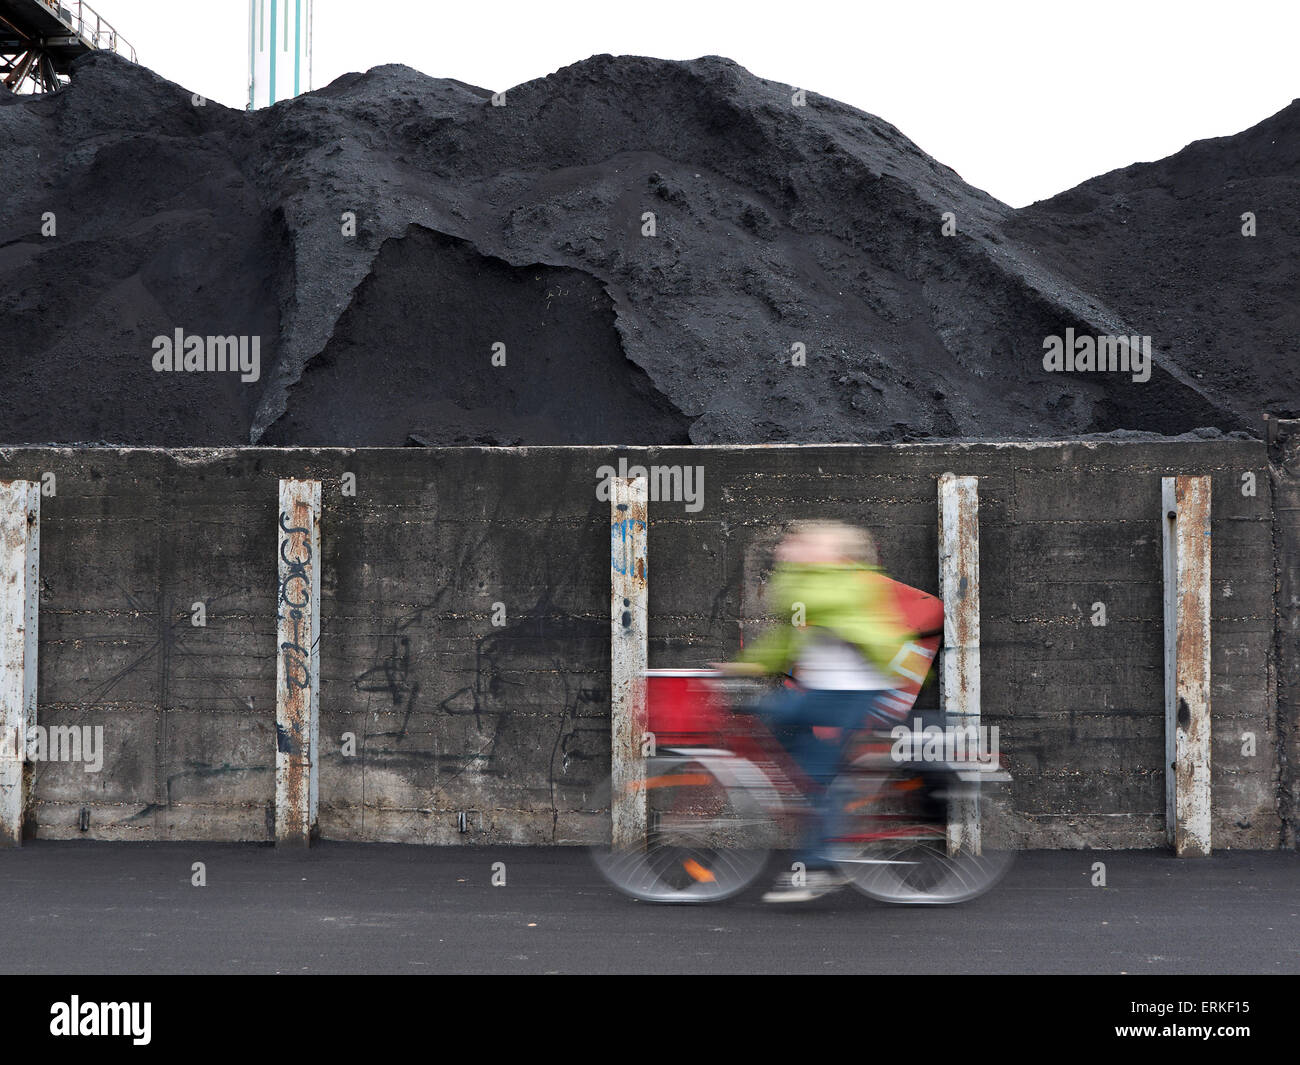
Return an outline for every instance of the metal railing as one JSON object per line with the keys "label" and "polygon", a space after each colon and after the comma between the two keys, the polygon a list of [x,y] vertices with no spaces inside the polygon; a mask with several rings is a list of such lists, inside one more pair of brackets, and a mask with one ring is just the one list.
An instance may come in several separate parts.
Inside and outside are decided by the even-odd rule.
{"label": "metal railing", "polygon": [[111,51],[138,63],[136,49],[118,34],[117,30],[110,24],[89,4],[81,0],[42,0],[45,6],[66,24],[70,25],[79,37],[97,49]]}

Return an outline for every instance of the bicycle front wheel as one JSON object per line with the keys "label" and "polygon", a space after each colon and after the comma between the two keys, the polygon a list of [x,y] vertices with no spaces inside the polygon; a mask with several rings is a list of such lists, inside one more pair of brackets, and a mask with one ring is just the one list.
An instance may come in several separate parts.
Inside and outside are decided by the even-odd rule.
{"label": "bicycle front wheel", "polygon": [[[644,794],[647,826],[646,840],[630,846],[601,846],[591,849],[595,864],[608,881],[624,893],[641,900],[664,903],[701,903],[721,901],[745,890],[761,875],[779,831],[775,819],[743,787],[727,786],[704,762],[684,756],[660,756],[646,760],[644,779],[624,786],[628,794]],[[612,782],[606,781],[603,793],[606,803],[613,795]]]}

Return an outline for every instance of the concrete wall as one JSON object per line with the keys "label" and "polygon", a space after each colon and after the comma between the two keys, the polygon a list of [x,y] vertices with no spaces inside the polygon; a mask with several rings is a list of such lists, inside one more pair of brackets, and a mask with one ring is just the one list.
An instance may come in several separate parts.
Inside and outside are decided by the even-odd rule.
{"label": "concrete wall", "polygon": [[1285,832],[1284,844],[1293,847],[1297,844],[1295,817],[1300,810],[1300,418],[1272,421],[1270,454],[1274,501],[1274,540],[1278,574],[1276,643],[1279,740],[1278,746],[1282,779],[1280,810]]}
{"label": "concrete wall", "polygon": [[[762,628],[762,578],[783,521],[834,516],[875,529],[887,571],[904,581],[937,592],[936,479],[946,471],[980,476],[984,717],[997,726],[1017,783],[1017,800],[1043,846],[1164,846],[1160,476],[1183,472],[1213,475],[1213,845],[1272,848],[1289,841],[1280,797],[1295,795],[1285,756],[1297,723],[1278,720],[1273,487],[1264,443],[1224,440],[1197,442],[625,449],[594,448],[295,450],[14,449],[0,453],[0,478],[55,476],[56,493],[42,498],[39,716],[42,724],[103,724],[107,749],[102,773],[52,761],[36,766],[34,832],[48,838],[267,840],[273,838],[277,479],[289,476],[323,481],[320,834],[328,838],[422,842],[589,842],[603,829],[590,793],[609,770],[609,506],[596,497],[597,468],[608,461],[703,467],[703,508],[663,501],[650,503],[650,665],[697,665],[732,654]],[[206,603],[207,627],[191,625],[191,604]],[[356,475],[355,498],[340,491],[345,472]],[[341,753],[344,733],[355,735],[356,756]],[[1105,604],[1107,624],[1093,625],[1094,603]],[[1254,473],[1255,495],[1242,494],[1244,473]],[[1243,733],[1255,735],[1255,754],[1244,754]]]}

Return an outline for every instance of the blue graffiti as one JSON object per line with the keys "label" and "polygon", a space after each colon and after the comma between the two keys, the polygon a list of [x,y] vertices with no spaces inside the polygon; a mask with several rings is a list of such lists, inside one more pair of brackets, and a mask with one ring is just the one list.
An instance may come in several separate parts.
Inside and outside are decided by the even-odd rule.
{"label": "blue graffiti", "polygon": [[[635,534],[635,527],[639,526],[643,533],[646,528],[646,522],[640,519],[626,518],[611,525],[611,564],[614,570],[621,575],[627,575],[632,550],[631,543]],[[643,561],[640,576],[645,577],[648,567]]]}

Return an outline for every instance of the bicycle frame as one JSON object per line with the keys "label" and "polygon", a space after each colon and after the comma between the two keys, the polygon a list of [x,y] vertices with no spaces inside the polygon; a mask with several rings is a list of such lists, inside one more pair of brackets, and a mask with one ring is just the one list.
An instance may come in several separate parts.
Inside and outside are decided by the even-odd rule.
{"label": "bicycle frame", "polygon": [[[728,682],[720,671],[703,669],[653,669],[646,673],[649,730],[664,749],[711,760],[722,779],[746,780],[760,789],[760,800],[771,791],[774,801],[806,808],[811,783],[786,749],[761,721],[731,710],[726,692]],[[880,714],[903,721],[909,714],[926,679],[942,639],[943,603],[929,594],[885,578],[902,616],[918,635],[902,645],[887,669],[896,686],[876,699]],[[864,750],[875,749],[856,742],[846,763],[853,761]]]}

